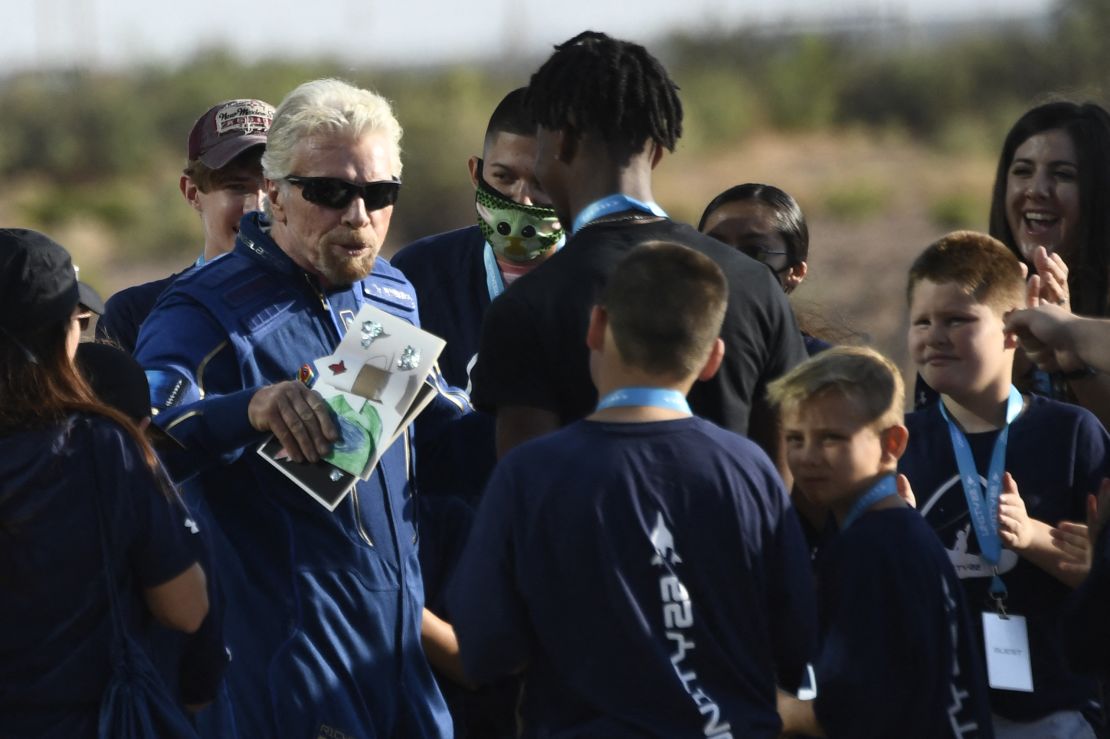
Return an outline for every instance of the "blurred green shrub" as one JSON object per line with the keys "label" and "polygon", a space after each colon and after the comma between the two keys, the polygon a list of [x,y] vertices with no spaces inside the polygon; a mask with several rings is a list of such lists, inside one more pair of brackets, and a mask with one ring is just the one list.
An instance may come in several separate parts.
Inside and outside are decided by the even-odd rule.
{"label": "blurred green shrub", "polygon": [[863,180],[849,182],[823,193],[820,200],[822,212],[831,218],[844,222],[859,222],[878,215],[885,209],[889,201],[889,195],[886,189],[875,183]]}
{"label": "blurred green shrub", "polygon": [[929,204],[928,215],[931,222],[938,227],[949,230],[968,229],[986,231],[988,218],[989,198],[978,194],[956,192],[936,198]]}

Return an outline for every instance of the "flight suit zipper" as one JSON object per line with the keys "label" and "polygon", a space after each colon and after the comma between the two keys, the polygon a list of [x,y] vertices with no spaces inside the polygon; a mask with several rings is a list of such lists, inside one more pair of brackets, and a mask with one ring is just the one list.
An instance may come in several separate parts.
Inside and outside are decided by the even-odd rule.
{"label": "flight suit zipper", "polygon": [[[319,300],[322,310],[331,321],[336,331],[336,346],[342,339],[342,334],[339,328],[339,323],[336,319],[326,295],[313,282],[307,272],[304,276],[307,284]],[[350,490],[353,507],[354,522],[359,535],[368,546],[375,547],[374,543],[366,530],[361,517],[360,500],[357,480]]]}

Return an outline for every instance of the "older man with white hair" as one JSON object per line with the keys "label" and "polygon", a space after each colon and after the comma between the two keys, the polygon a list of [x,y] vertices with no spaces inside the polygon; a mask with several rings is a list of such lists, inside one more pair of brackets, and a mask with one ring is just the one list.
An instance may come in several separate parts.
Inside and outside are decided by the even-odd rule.
{"label": "older man with white hair", "polygon": [[450,720],[420,646],[422,599],[407,439],[391,445],[368,481],[358,483],[333,513],[318,504],[253,451],[269,433],[275,434],[294,461],[315,461],[328,451],[337,433],[323,399],[296,379],[301,367],[333,352],[360,306],[370,304],[416,324],[416,301],[405,277],[379,256],[401,184],[400,128],[387,101],[374,93],[336,80],[319,80],[299,86],[277,108],[262,161],[268,197],[267,212],[244,216],[233,253],[174,282],[143,327],[135,354],[148,373],[157,424],[185,446],[200,470],[195,481],[216,533],[214,560],[220,586],[227,598],[226,638],[233,655],[227,680],[240,737],[434,737],[450,735]]}

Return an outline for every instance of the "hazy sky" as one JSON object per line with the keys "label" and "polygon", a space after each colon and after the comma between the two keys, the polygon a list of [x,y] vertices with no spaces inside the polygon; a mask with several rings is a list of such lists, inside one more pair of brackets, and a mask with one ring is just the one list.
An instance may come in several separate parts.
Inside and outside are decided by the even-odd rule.
{"label": "hazy sky", "polygon": [[737,27],[741,25],[851,16],[921,21],[938,19],[981,18],[1043,14],[1053,0],[642,0],[468,0],[314,0],[250,2],[219,0],[0,0],[0,63],[9,71],[45,65],[120,65],[137,60],[180,61],[200,48],[223,47],[243,57],[271,53],[298,56],[329,53],[353,62],[435,62],[460,58],[494,57],[539,46],[543,50],[587,27],[642,41],[672,30]]}

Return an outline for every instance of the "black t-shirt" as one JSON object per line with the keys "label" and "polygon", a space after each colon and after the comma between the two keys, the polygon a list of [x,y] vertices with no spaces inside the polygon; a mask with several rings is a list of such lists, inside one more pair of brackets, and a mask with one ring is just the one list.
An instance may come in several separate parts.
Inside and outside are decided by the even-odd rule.
{"label": "black t-shirt", "polygon": [[598,397],[589,374],[588,349],[585,343],[590,311],[607,279],[620,260],[636,246],[653,241],[668,241],[688,246],[712,258],[723,269],[731,289],[722,334],[726,351],[721,369],[712,380],[696,383],[688,397],[693,412],[737,433],[746,434],[753,403],[764,404],[763,387],[807,356],[793,313],[782,290],[767,267],[684,224],[664,220],[593,222],[571,238],[563,249],[533,271],[519,278],[492,303],[485,316],[478,361],[472,372],[473,400],[478,409],[494,412],[498,407],[521,406],[545,409],[557,413],[563,425],[591,413]]}

